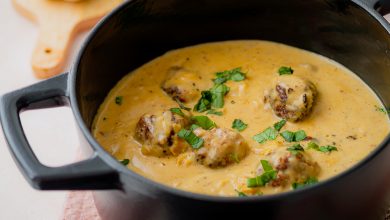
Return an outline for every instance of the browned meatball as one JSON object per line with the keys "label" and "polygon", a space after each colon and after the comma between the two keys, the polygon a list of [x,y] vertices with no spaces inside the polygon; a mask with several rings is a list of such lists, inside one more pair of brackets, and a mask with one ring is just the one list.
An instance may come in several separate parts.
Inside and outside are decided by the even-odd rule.
{"label": "browned meatball", "polygon": [[228,129],[222,128],[214,128],[208,131],[198,128],[193,132],[198,136],[204,139],[204,144],[202,148],[195,152],[197,162],[209,167],[213,168],[220,167],[224,167],[232,163],[241,161],[247,154],[249,148],[246,142],[242,136],[237,132]]}
{"label": "browned meatball", "polygon": [[[271,186],[291,186],[292,183],[300,183],[304,182],[309,178],[317,177],[320,171],[319,165],[310,158],[310,155],[303,153],[305,152],[294,154],[283,149],[280,149],[275,152],[269,157],[269,161],[273,166],[276,171],[278,171],[277,178],[270,182]],[[258,175],[261,175],[263,173],[262,166],[258,167]]]}
{"label": "browned meatball", "polygon": [[189,124],[189,120],[185,117],[180,116],[169,111],[165,111],[158,114],[153,115],[147,114],[143,115],[138,122],[135,129],[135,137],[142,145],[142,153],[146,155],[160,156],[169,155],[177,155],[185,151],[188,145],[184,140],[178,138],[177,133],[183,128]]}
{"label": "browned meatball", "polygon": [[166,80],[162,83],[162,88],[172,99],[176,100],[176,99],[182,102],[189,102],[198,99],[200,95],[200,90],[198,86],[201,84],[201,80],[199,76],[195,73],[179,67],[173,67],[170,71]]}
{"label": "browned meatball", "polygon": [[274,112],[277,116],[285,119],[292,122],[297,121],[303,119],[306,115],[310,113],[316,96],[316,89],[314,85],[310,82],[299,77],[294,75],[284,75],[278,77],[275,81],[273,88],[265,92],[264,99],[266,103],[269,103]]}

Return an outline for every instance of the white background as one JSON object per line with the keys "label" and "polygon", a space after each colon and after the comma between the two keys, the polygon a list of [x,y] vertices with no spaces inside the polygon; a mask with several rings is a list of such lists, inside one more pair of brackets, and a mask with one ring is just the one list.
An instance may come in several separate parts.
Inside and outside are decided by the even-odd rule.
{"label": "white background", "polygon": [[[12,159],[2,133],[0,131],[0,220],[12,220],[27,219],[31,220],[60,219],[62,215],[66,193],[65,191],[38,191],[31,188],[20,173]],[[17,13],[12,6],[10,0],[0,0],[0,95],[34,83],[39,81],[34,76],[30,66],[31,55],[38,35],[38,26]],[[59,165],[69,163],[75,160],[77,156],[78,141],[73,117],[70,109],[64,107],[55,109],[31,111],[22,114],[22,121],[29,140],[38,157],[44,164],[51,165]],[[84,33],[76,39],[76,42],[71,51],[70,57],[74,57],[80,45],[86,34]],[[68,67],[72,59],[68,58]]]}

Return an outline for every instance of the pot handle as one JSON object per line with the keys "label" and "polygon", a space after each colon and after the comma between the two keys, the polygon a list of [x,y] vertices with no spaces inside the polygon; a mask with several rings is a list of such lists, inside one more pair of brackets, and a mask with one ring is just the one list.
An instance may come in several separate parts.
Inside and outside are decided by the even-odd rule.
{"label": "pot handle", "polygon": [[19,112],[29,109],[35,109],[69,105],[69,98],[67,86],[68,82],[68,73],[40,82],[31,86],[14,91],[4,95],[0,99],[0,117],[3,130],[7,143],[15,161],[27,180],[34,188],[44,190],[73,190],[96,189],[119,189],[118,173],[103,161],[96,152],[92,157],[86,160],[71,164],[59,167],[48,167],[40,163],[31,148],[26,138],[20,121]]}

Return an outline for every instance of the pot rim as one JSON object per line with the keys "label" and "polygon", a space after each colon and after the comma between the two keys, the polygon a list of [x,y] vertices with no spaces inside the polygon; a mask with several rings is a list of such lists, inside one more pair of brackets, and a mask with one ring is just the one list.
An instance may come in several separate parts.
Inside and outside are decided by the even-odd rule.
{"label": "pot rim", "polygon": [[[119,174],[120,173],[130,176],[143,184],[146,184],[163,192],[171,194],[175,196],[204,201],[228,203],[233,202],[262,202],[278,200],[282,200],[287,197],[302,195],[301,193],[308,191],[314,190],[327,185],[329,186],[344,177],[350,175],[358,170],[372,160],[383,151],[386,145],[390,145],[390,132],[377,147],[364,158],[346,170],[336,175],[312,185],[295,190],[275,194],[259,196],[239,197],[228,197],[211,195],[196,193],[168,186],[152,180],[141,175],[122,165],[98,143],[91,133],[84,121],[79,110],[76,91],[76,84],[80,62],[88,46],[95,37],[97,32],[101,30],[110,19],[126,9],[131,0],[123,3],[107,15],[92,29],[83,43],[73,63],[69,72],[68,89],[69,89],[70,105],[77,123],[84,136],[96,154]],[[377,22],[390,34],[390,24],[372,7],[380,0],[368,0],[368,2],[362,2],[365,0],[351,0],[351,2],[363,10]]]}

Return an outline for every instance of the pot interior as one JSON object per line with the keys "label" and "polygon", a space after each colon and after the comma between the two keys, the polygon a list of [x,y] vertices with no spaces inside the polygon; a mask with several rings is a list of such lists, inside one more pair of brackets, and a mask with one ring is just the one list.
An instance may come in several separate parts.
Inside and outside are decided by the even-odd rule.
{"label": "pot interior", "polygon": [[76,84],[76,92],[80,112],[87,127],[91,128],[93,120],[98,108],[111,88],[126,74],[152,59],[170,50],[206,42],[240,39],[258,39],[278,42],[315,52],[330,58],[344,65],[360,76],[378,95],[386,106],[390,106],[390,52],[389,48],[390,40],[389,34],[383,26],[366,11],[351,1],[343,0],[291,0],[287,1],[231,0],[189,0],[185,1],[175,0],[134,0],[126,3],[118,12],[112,15],[96,30],[82,53],[77,69]]}

